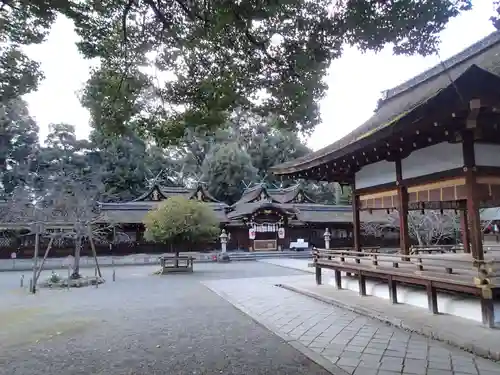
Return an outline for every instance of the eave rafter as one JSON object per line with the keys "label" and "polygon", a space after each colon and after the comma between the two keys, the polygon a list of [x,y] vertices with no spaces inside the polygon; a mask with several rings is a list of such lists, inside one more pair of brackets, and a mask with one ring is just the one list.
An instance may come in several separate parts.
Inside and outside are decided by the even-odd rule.
{"label": "eave rafter", "polygon": [[[472,109],[461,106],[452,112],[442,113],[433,112],[412,117],[410,122],[389,137],[377,140],[351,153],[306,169],[301,170],[299,165],[297,170],[287,175],[293,178],[299,178],[309,180],[350,183],[354,180],[354,174],[366,165],[386,160],[392,162],[398,159],[404,159],[414,151],[440,143],[445,142],[453,143],[462,141],[461,134],[466,128]],[[489,142],[500,143],[496,141],[500,132],[500,105],[493,106],[491,101],[482,101],[470,101],[479,105],[475,118],[475,139]]]}

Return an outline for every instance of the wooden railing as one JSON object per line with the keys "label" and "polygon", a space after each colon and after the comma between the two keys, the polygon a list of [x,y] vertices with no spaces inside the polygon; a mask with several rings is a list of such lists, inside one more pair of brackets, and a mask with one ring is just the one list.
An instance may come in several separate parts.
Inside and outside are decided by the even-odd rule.
{"label": "wooden railing", "polygon": [[410,248],[410,254],[414,254],[417,255],[421,253],[433,254],[434,253],[439,253],[443,254],[448,253],[455,253],[463,251],[463,245],[412,245]]}
{"label": "wooden railing", "polygon": [[388,282],[390,298],[393,303],[397,303],[396,283],[400,283],[423,286],[427,288],[429,310],[434,313],[438,313],[437,298],[437,290],[470,294],[471,295],[480,296],[483,316],[483,323],[488,326],[493,327],[494,323],[493,299],[500,296],[500,261],[492,260],[481,261],[448,256],[426,255],[381,254],[377,252],[369,252],[364,249],[360,252],[342,249],[313,249],[314,260],[312,266],[316,267],[316,283],[321,285],[322,279],[321,268],[333,269],[335,273],[335,284],[337,288],[342,289],[341,272],[357,275],[359,284],[359,292],[361,296],[366,295],[366,278],[382,279]]}

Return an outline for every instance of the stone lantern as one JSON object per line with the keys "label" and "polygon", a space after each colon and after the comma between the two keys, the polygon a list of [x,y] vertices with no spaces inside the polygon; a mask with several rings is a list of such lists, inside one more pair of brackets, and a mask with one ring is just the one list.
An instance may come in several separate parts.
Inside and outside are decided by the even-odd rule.
{"label": "stone lantern", "polygon": [[220,236],[221,247],[222,253],[226,253],[227,249],[227,246],[228,236],[225,230],[226,229],[222,229]]}
{"label": "stone lantern", "polygon": [[329,249],[330,247],[330,245],[331,233],[330,233],[328,228],[326,228],[324,233],[323,235],[325,243],[325,249]]}

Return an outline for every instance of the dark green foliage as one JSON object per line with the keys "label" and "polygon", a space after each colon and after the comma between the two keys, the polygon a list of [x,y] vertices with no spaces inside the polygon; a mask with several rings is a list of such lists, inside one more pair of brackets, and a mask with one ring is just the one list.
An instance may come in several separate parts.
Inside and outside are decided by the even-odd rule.
{"label": "dark green foliage", "polygon": [[145,238],[150,241],[168,244],[175,246],[190,244],[209,243],[217,239],[220,224],[212,209],[205,204],[195,200],[191,200],[181,197],[172,197],[167,200],[162,202],[155,210],[148,212],[144,220],[145,230]]}
{"label": "dark green foliage", "polygon": [[139,197],[149,186],[149,182],[157,176],[160,184],[166,186],[179,185],[179,181],[175,180],[175,173],[180,164],[169,158],[163,150],[145,144],[138,136],[108,137],[104,136],[95,130],[91,134],[92,150],[88,153],[89,165],[100,166],[100,171],[107,190],[116,201],[127,201]]}
{"label": "dark green foliage", "polygon": [[[274,115],[273,127],[291,131],[310,132],[319,121],[318,103],[327,88],[323,79],[332,60],[341,56],[343,44],[355,45],[364,50],[379,50],[389,43],[393,43],[395,54],[429,54],[435,52],[439,41],[438,35],[450,18],[471,7],[471,0],[410,0],[390,1],[340,0],[333,8],[330,0],[305,1],[301,0],[284,0],[257,2],[250,0],[189,1],[181,0],[154,1],[150,0],[122,1],[108,0],[99,2],[83,1],[64,11],[75,23],[81,39],[80,50],[88,57],[98,57],[112,74],[103,75],[100,86],[107,98],[100,114],[108,119],[95,124],[107,132],[124,134],[129,124],[121,121],[123,111],[132,106],[133,99],[123,93],[124,88],[142,65],[154,65],[157,72],[172,72],[177,79],[155,79],[149,76],[141,95],[150,98],[148,107],[134,119],[135,130],[152,137],[161,145],[169,145],[182,139],[187,128],[203,127],[209,130],[217,129],[228,120],[235,109],[242,109],[263,116]],[[88,84],[95,87],[93,79]]]}
{"label": "dark green foliage", "polygon": [[[278,186],[286,187],[294,185],[296,181],[277,181],[273,175],[266,172],[270,166],[304,155],[310,151],[295,134],[285,131],[278,131],[266,119],[242,113],[233,117],[226,127],[213,132],[200,129],[196,132],[187,132],[178,146],[165,149],[149,144],[133,133],[119,137],[112,137],[97,130],[92,131],[89,141],[76,138],[74,126],[67,124],[52,124],[44,146],[38,146],[38,128],[35,122],[29,115],[24,101],[12,101],[9,106],[4,107],[3,126],[5,131],[1,139],[9,142],[2,149],[3,166],[1,173],[3,188],[2,196],[8,196],[16,186],[22,185],[37,176],[39,182],[36,188],[42,192],[47,181],[63,175],[85,180],[90,175],[102,182],[105,194],[101,194],[99,199],[118,201],[129,201],[143,194],[153,181],[164,186],[191,186],[197,181],[203,181],[214,196],[221,201],[232,203],[239,199],[246,186],[251,183],[264,182],[273,187]],[[306,183],[306,187],[310,196],[319,203],[333,203],[335,195],[333,185]]]}
{"label": "dark green foliage", "polygon": [[246,151],[242,150],[236,142],[214,146],[205,159],[202,168],[204,178],[208,183],[209,192],[217,199],[231,204],[238,200],[246,185],[255,181],[257,174],[257,170],[252,164],[251,158]]}
{"label": "dark green foliage", "polygon": [[25,102],[21,100],[11,100],[0,106],[0,157],[1,195],[9,195],[25,176],[22,176],[31,171],[34,166],[30,164],[38,149],[38,127],[36,123],[30,116]]}
{"label": "dark green foliage", "polygon": [[253,126],[241,129],[241,135],[240,139],[243,147],[251,157],[253,165],[257,168],[259,178],[271,182],[278,183],[274,175],[268,174],[268,170],[273,166],[305,155],[311,151],[299,138],[297,134],[284,130],[280,131],[275,129],[273,125],[273,121],[266,121]]}
{"label": "dark green foliage", "polygon": [[5,103],[10,100],[18,98],[23,95],[36,89],[39,82],[43,75],[39,68],[39,64],[28,57],[23,51],[22,46],[37,44],[43,42],[59,12],[68,10],[71,6],[70,1],[66,0],[1,0],[0,5],[0,102]]}

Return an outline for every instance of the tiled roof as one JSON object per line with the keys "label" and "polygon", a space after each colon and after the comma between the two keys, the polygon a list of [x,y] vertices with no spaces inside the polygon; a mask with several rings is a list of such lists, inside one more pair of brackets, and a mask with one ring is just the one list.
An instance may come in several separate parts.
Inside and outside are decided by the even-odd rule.
{"label": "tiled roof", "polygon": [[450,58],[421,74],[394,88],[386,91],[386,97],[371,118],[341,139],[322,149],[291,161],[273,167],[272,170],[275,174],[284,175],[307,169],[323,163],[337,159],[348,153],[346,146],[354,146],[361,140],[366,141],[383,129],[398,122],[409,113],[423,105],[447,88],[454,88],[454,81],[463,75],[473,67],[480,69],[490,74],[494,77],[500,77],[500,31],[497,31]]}

